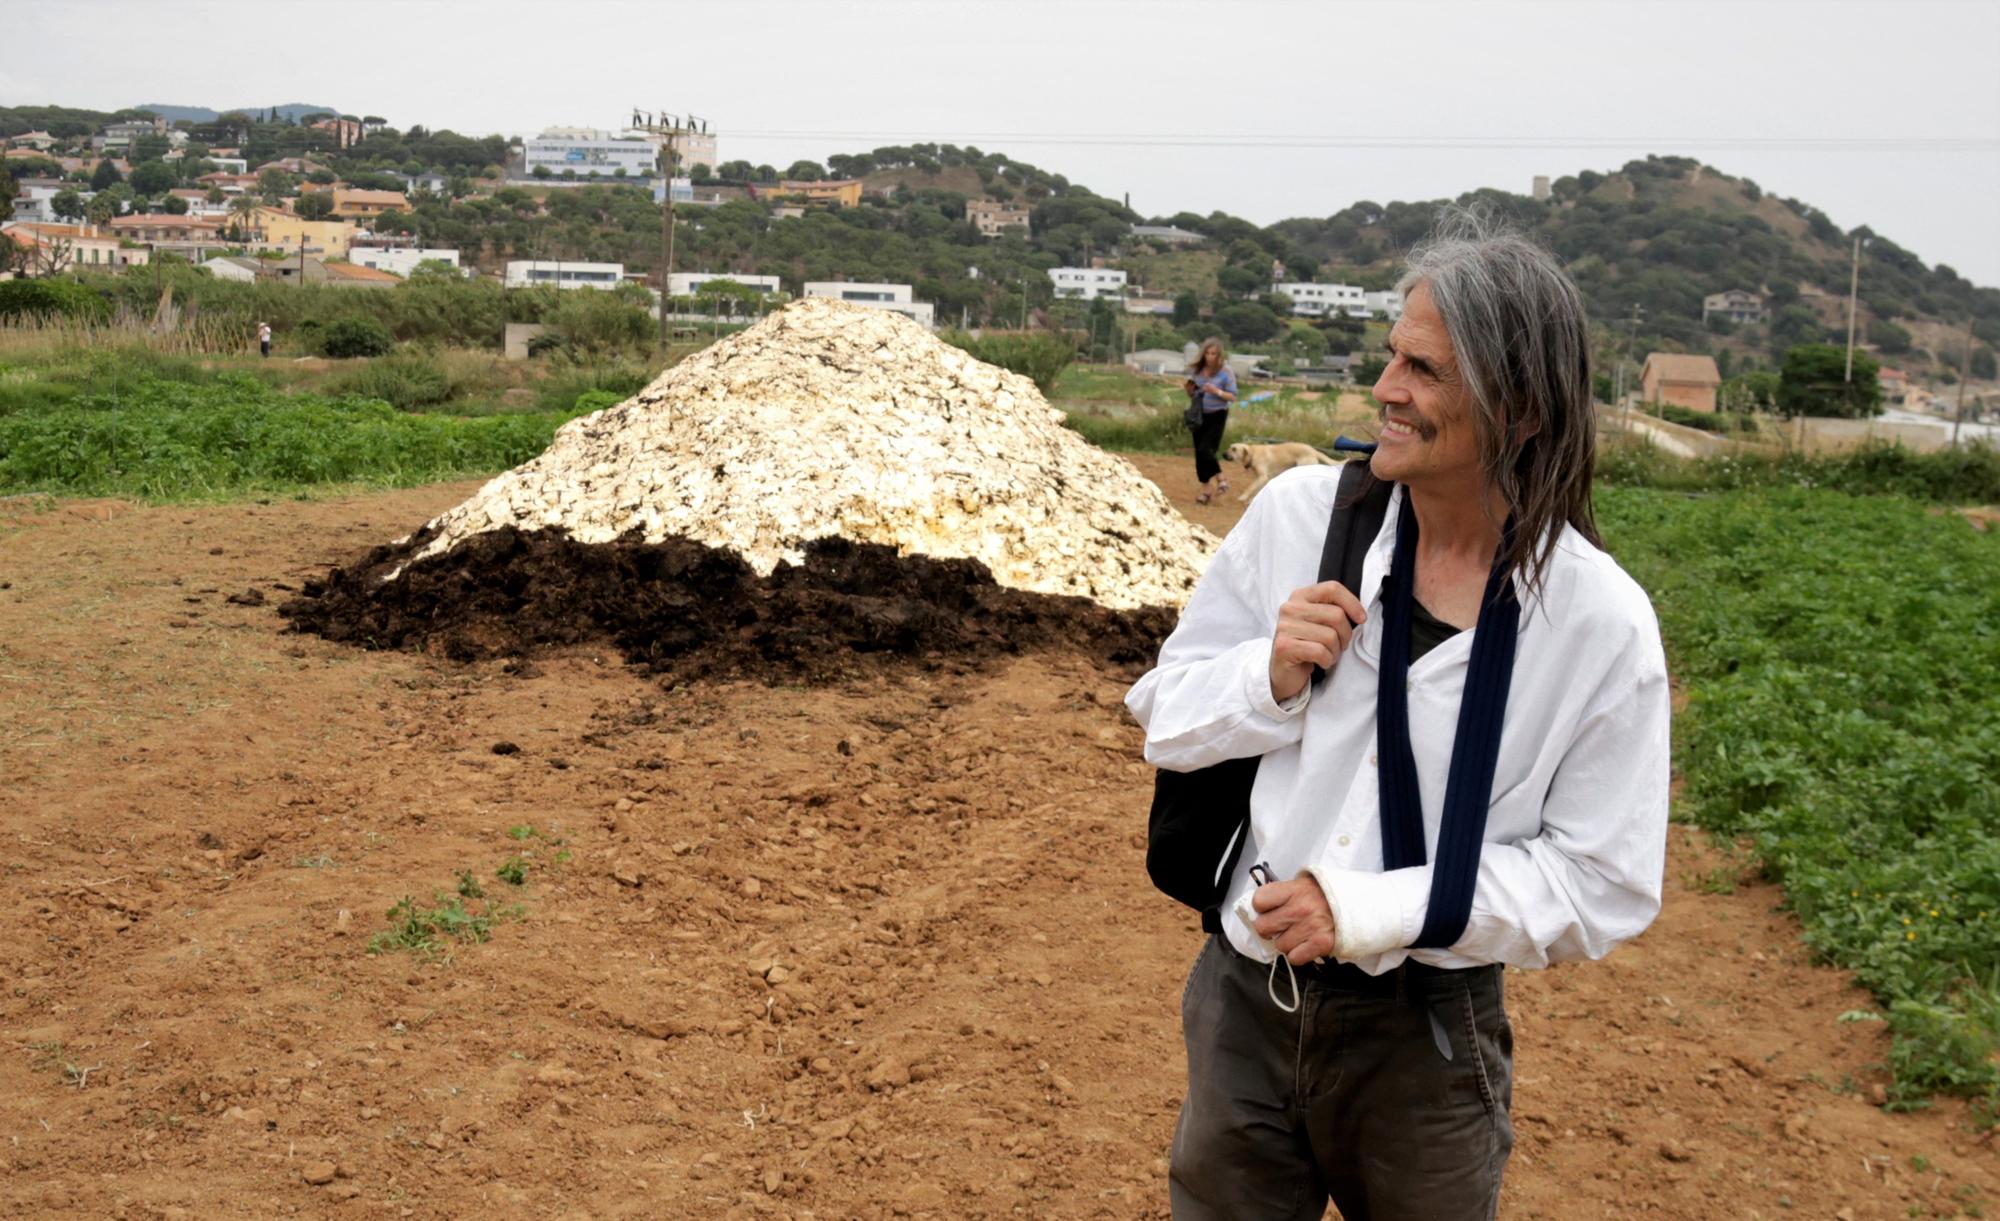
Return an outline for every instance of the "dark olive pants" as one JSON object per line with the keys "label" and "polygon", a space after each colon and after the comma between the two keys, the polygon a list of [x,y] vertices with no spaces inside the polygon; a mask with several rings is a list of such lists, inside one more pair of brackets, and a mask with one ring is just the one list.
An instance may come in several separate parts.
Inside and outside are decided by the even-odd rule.
{"label": "dark olive pants", "polygon": [[[1446,972],[1411,964],[1372,980],[1350,967],[1301,972],[1298,1013],[1286,1013],[1267,994],[1269,967],[1244,958],[1219,937],[1211,937],[1191,972],[1182,1001],[1189,1080],[1173,1143],[1169,1186],[1176,1219],[1320,1218],[1330,1199],[1345,1221],[1469,1221],[1496,1217],[1502,1172],[1514,1141],[1510,1120],[1512,1045],[1498,966]],[[1292,996],[1281,965],[1275,991],[1289,1003]]]}

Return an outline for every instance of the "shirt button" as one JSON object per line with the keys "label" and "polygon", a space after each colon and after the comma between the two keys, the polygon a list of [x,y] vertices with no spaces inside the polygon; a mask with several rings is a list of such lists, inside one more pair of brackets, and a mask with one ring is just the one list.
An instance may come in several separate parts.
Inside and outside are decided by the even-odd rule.
{"label": "shirt button", "polygon": [[1339,845],[1344,847],[1349,845],[1351,842],[1350,836],[1343,835],[1338,838]]}
{"label": "shirt button", "polygon": [[1371,766],[1378,766],[1378,759],[1377,755],[1371,754],[1369,757],[1369,762]]}

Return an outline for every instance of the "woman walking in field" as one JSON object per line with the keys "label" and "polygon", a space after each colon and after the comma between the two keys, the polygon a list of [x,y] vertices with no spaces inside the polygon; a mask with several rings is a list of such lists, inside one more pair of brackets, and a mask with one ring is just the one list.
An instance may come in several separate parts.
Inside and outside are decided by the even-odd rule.
{"label": "woman walking in field", "polygon": [[[1236,377],[1227,365],[1225,353],[1219,339],[1211,338],[1204,341],[1183,385],[1190,396],[1199,398],[1200,420],[1193,428],[1196,475],[1203,488],[1195,503],[1208,504],[1212,497],[1229,491],[1228,481],[1221,477],[1221,465],[1218,457],[1230,407],[1237,397],[1238,387]],[[1208,487],[1215,480],[1216,488]]]}

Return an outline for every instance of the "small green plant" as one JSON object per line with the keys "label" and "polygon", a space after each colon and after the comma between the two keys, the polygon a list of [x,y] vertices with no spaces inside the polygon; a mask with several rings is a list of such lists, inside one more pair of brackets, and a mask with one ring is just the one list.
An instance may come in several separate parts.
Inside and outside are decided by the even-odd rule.
{"label": "small green plant", "polygon": [[484,889],[469,868],[458,873],[457,891],[460,896],[467,898],[479,898],[484,897]]}
{"label": "small green plant", "polygon": [[291,863],[293,868],[297,868],[318,870],[332,867],[335,863],[334,859],[324,854],[309,856],[295,858]]}
{"label": "small green plant", "polygon": [[420,958],[430,958],[444,952],[452,942],[483,943],[489,939],[491,927],[496,919],[513,918],[512,914],[469,912],[461,898],[446,896],[442,891],[434,893],[430,908],[419,907],[413,897],[406,896],[388,911],[389,928],[372,936],[366,951],[372,955],[393,952],[408,952]]}
{"label": "small green plant", "polygon": [[507,835],[512,839],[519,841],[524,841],[533,837],[538,834],[532,824],[520,824],[508,828]]}
{"label": "small green plant", "polygon": [[521,886],[527,881],[528,861],[525,856],[518,854],[509,858],[498,867],[495,875],[508,885]]}

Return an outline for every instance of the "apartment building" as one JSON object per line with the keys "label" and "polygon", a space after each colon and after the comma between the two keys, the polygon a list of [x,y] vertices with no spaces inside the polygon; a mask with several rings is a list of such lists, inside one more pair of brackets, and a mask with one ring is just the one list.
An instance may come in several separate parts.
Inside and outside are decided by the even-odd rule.
{"label": "apartment building", "polygon": [[572,171],[578,176],[616,177],[621,169],[629,178],[653,175],[658,164],[655,144],[643,138],[619,138],[602,131],[571,128],[550,128],[537,137],[524,141],[524,169],[531,177],[543,170],[556,177]]}

